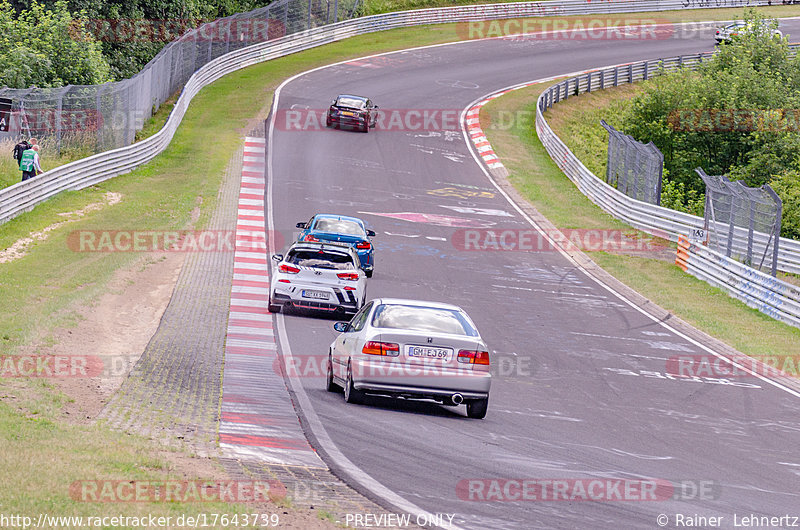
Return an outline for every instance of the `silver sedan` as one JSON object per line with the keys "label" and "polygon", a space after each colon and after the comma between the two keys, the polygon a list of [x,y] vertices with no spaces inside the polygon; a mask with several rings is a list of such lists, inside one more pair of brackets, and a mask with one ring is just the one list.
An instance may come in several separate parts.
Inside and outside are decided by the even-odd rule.
{"label": "silver sedan", "polygon": [[337,322],[333,328],[340,333],[330,347],[327,369],[327,389],[332,392],[344,387],[345,400],[349,403],[361,402],[365,394],[370,394],[417,399],[430,399],[447,405],[456,406],[465,403],[469,418],[483,418],[486,414],[491,383],[490,360],[488,349],[470,318],[460,307],[448,304],[402,299],[376,299],[369,302],[348,322]]}

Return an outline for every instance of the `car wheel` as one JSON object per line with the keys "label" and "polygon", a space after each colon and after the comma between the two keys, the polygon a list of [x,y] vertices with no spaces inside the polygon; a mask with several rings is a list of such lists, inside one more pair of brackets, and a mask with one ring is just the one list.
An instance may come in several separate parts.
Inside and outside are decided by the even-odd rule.
{"label": "car wheel", "polygon": [[471,400],[467,402],[467,417],[475,419],[481,419],[485,417],[487,412],[488,406],[488,397],[481,399],[475,400]]}
{"label": "car wheel", "polygon": [[326,127],[330,128],[332,126],[332,122],[330,118],[328,118],[330,117],[326,118]]}
{"label": "car wheel", "polygon": [[363,134],[364,133],[368,133],[369,131],[369,126],[366,122],[362,129]]}
{"label": "car wheel", "polygon": [[335,383],[333,379],[332,362],[332,357],[330,353],[329,354],[327,368],[326,387],[327,391],[332,392],[336,392],[339,390],[339,386]]}
{"label": "car wheel", "polygon": [[362,392],[354,388],[351,365],[348,362],[346,382],[344,390],[344,398],[347,403],[352,404],[356,404],[361,403],[363,396]]}
{"label": "car wheel", "polygon": [[368,270],[370,271],[365,271],[365,274],[367,278],[372,278],[374,270]]}

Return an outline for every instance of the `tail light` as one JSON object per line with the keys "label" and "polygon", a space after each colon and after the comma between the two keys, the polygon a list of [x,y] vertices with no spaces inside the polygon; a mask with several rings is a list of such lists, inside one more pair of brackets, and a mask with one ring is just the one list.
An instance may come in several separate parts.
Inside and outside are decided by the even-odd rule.
{"label": "tail light", "polygon": [[296,274],[300,272],[300,269],[291,265],[285,264],[281,264],[279,267],[279,272],[281,272],[291,274]]}
{"label": "tail light", "polygon": [[490,365],[489,354],[487,351],[467,350],[460,350],[457,357],[458,362],[463,363],[483,365]]}
{"label": "tail light", "polygon": [[368,241],[362,241],[356,244],[356,249],[361,250],[369,250],[371,247],[371,243]]}
{"label": "tail light", "polygon": [[304,237],[303,241],[308,242],[319,242],[320,240],[314,236],[310,234],[309,234]]}
{"label": "tail light", "polygon": [[362,353],[371,355],[394,356],[399,356],[399,345],[395,343],[382,342],[376,341],[367,341],[362,349]]}
{"label": "tail light", "polygon": [[337,276],[340,279],[351,281],[356,281],[360,278],[358,273],[347,272],[345,273],[338,273]]}
{"label": "tail light", "polygon": [[357,289],[354,287],[350,286],[346,286],[345,285],[344,290],[349,291],[354,291]]}

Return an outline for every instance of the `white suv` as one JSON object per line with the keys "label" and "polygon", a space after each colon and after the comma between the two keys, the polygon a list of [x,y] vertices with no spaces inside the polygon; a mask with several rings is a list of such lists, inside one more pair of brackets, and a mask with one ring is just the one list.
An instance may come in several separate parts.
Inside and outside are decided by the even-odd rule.
{"label": "white suv", "polygon": [[281,307],[288,306],[316,310],[355,313],[363,306],[366,295],[366,274],[362,271],[357,252],[349,244],[332,242],[297,242],[290,247],[285,255],[277,254],[272,257],[276,264],[272,275],[268,308],[270,312],[279,312]]}

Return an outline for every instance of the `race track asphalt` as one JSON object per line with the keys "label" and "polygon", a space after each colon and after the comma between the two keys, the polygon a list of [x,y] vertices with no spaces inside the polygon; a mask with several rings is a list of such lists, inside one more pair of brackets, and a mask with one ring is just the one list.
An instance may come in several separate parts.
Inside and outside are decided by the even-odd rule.
{"label": "race track asphalt", "polygon": [[[466,308],[492,350],[494,379],[486,420],[466,419],[464,408],[373,398],[365,405],[345,405],[341,394],[326,393],[322,371],[335,320],[300,314],[281,315],[291,351],[299,362],[302,383],[315,412],[338,449],[367,474],[412,503],[434,513],[456,513],[455,524],[468,528],[655,528],[658,514],[669,515],[668,527],[675,527],[675,514],[721,516],[721,527],[732,527],[734,514],[786,515],[800,512],[799,397],[754,377],[680,379],[665,378],[670,357],[708,354],[700,346],[665,328],[605,289],[558,252],[463,251],[451,240],[458,226],[524,229],[531,227],[495,188],[473,158],[456,122],[446,131],[393,128],[362,133],[316,127],[312,120],[295,129],[287,126],[285,111],[322,110],[340,93],[366,94],[386,111],[435,109],[458,113],[478,97],[513,84],[596,67],[711,50],[714,44],[709,31],[686,38],[583,40],[516,39],[474,41],[395,53],[315,70],[288,82],[280,92],[271,143],[271,214],[275,229],[290,237],[296,224],[319,212],[360,216],[377,232],[375,276],[368,284],[368,298],[387,296],[452,302]],[[652,478],[686,486],[675,498],[646,502],[488,501],[459,499],[458,484],[467,479],[533,479]],[[800,25],[792,20],[781,27],[800,36]]]}

